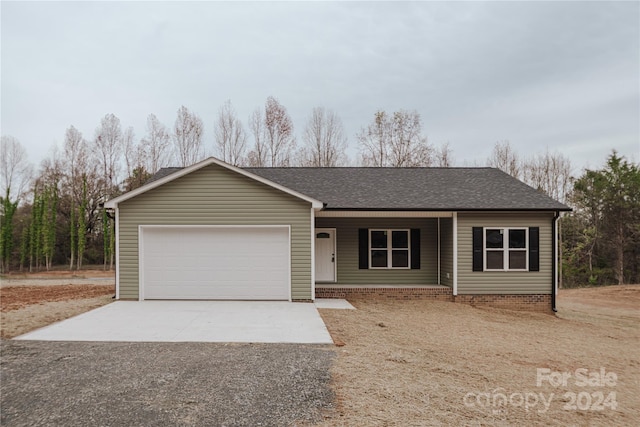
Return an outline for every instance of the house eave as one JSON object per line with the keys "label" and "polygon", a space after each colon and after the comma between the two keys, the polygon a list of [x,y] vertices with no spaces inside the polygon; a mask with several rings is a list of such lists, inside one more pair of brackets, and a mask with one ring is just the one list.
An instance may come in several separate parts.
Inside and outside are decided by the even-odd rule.
{"label": "house eave", "polygon": [[356,216],[370,216],[374,213],[384,213],[388,216],[393,216],[389,214],[397,214],[402,215],[423,213],[442,214],[433,216],[450,216],[454,212],[488,212],[497,213],[520,212],[569,212],[573,210],[569,207],[563,208],[518,208],[514,209],[510,208],[430,208],[426,209],[422,208],[329,208],[325,207],[319,216],[349,216],[349,214]]}

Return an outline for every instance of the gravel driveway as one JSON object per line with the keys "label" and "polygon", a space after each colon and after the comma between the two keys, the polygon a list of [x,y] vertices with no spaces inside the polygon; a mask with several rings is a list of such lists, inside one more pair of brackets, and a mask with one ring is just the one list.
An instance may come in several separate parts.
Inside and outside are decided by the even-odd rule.
{"label": "gravel driveway", "polygon": [[329,387],[329,369],[335,355],[332,346],[271,344],[159,343],[144,343],[3,341],[1,345],[1,413],[0,424],[8,426],[62,425],[67,426],[149,425],[160,426],[193,425],[212,426],[282,426],[322,420],[322,411],[333,411],[333,395]]}

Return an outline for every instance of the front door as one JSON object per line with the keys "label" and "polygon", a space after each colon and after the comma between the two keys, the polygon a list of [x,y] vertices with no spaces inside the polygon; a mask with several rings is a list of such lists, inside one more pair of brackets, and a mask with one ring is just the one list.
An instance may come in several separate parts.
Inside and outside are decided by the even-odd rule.
{"label": "front door", "polygon": [[315,229],[315,276],[317,282],[335,282],[336,278],[335,239],[335,229]]}

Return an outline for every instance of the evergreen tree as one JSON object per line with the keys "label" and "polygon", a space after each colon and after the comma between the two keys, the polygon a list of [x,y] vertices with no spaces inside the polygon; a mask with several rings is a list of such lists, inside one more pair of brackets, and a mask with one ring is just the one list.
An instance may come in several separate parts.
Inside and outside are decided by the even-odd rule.
{"label": "evergreen tree", "polygon": [[614,151],[608,158],[605,167],[599,170],[588,170],[575,182],[572,200],[576,208],[575,214],[565,220],[565,258],[568,269],[568,279],[575,281],[587,281],[592,284],[633,283],[640,281],[640,166],[629,162]]}
{"label": "evergreen tree", "polygon": [[2,213],[0,223],[0,270],[2,273],[9,271],[13,246],[13,218],[19,201],[11,202],[10,197],[10,189],[7,188],[5,197],[2,198]]}

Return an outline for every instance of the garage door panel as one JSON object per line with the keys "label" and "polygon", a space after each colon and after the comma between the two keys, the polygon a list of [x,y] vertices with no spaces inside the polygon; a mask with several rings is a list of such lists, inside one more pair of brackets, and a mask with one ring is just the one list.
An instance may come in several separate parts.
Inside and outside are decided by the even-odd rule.
{"label": "garage door panel", "polygon": [[141,234],[143,243],[141,247],[141,273],[144,299],[289,299],[289,228],[278,227],[219,228],[215,227],[143,227]]}

